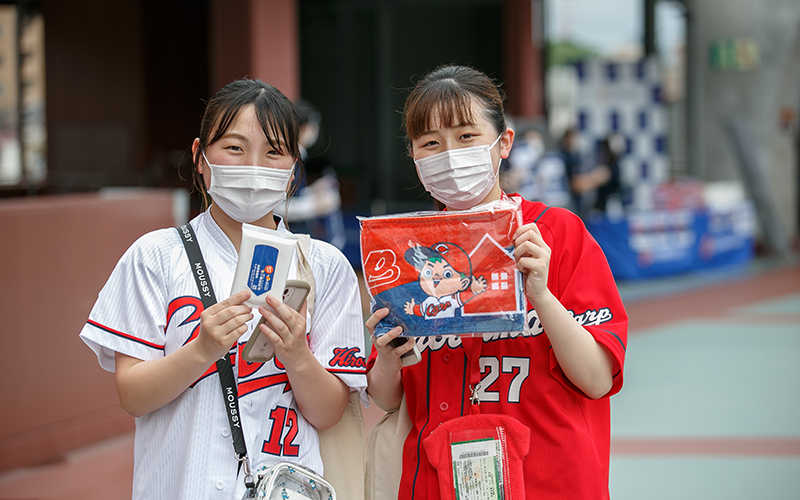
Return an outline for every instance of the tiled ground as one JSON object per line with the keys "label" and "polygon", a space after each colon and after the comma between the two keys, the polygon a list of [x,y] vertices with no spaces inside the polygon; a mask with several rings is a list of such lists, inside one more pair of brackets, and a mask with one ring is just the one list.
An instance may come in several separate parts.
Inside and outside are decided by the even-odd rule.
{"label": "tiled ground", "polygon": [[[707,292],[681,293],[658,302],[672,310],[673,320],[661,319],[656,325],[632,330],[627,353],[625,389],[612,399],[612,452],[610,488],[613,500],[710,499],[800,499],[800,272],[798,267],[788,267],[713,285]],[[629,308],[633,314],[644,309],[634,305]]]}

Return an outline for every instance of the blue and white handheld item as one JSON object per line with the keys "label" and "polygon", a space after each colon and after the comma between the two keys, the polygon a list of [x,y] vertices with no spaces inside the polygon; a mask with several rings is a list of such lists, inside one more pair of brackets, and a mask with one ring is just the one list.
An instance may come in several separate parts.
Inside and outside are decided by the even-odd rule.
{"label": "blue and white handheld item", "polygon": [[254,308],[265,306],[271,309],[266,302],[266,298],[270,295],[281,301],[296,246],[297,238],[289,233],[280,233],[276,231],[244,223],[242,227],[242,237],[239,254],[231,291],[231,295],[247,290],[251,291],[251,296],[245,303]]}

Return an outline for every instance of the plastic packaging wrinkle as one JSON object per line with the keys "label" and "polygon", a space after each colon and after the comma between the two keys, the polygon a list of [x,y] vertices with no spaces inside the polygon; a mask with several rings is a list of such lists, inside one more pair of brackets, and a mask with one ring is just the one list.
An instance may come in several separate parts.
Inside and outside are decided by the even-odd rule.
{"label": "plastic packaging wrinkle", "polygon": [[250,289],[251,296],[245,303],[254,308],[261,306],[267,306],[266,297],[271,295],[281,301],[296,247],[297,238],[289,233],[284,233],[244,223],[242,227],[242,238],[231,293],[231,295]]}
{"label": "plastic packaging wrinkle", "polygon": [[361,259],[372,311],[387,307],[390,313],[376,326],[375,335],[380,336],[397,326],[402,326],[404,336],[433,336],[448,335],[477,336],[524,331],[527,300],[524,294],[522,276],[516,266],[513,238],[522,221],[519,202],[509,198],[489,203],[464,211],[427,211],[359,218],[361,233]]}

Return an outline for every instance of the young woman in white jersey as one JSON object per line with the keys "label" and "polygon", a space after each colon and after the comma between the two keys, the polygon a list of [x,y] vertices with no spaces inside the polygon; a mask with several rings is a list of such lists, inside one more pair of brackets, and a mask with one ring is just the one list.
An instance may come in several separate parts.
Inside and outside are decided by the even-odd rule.
{"label": "young woman in white jersey", "polygon": [[[239,416],[252,467],[283,461],[298,463],[323,473],[316,430],[330,427],[340,420],[352,391],[363,391],[365,385],[363,327],[356,276],[342,252],[323,241],[311,240],[308,257],[316,285],[314,314],[309,325],[305,305],[297,312],[271,296],[267,301],[277,314],[262,307],[255,311],[245,304],[249,290],[229,297],[244,222],[288,235],[283,220],[273,215],[273,209],[286,198],[291,179],[300,169],[297,112],[288,99],[275,88],[258,80],[240,80],[227,85],[208,102],[198,137],[191,146],[195,169],[195,184],[213,203],[190,223],[196,235],[218,303],[205,310],[178,232],[173,228],[157,230],[138,239],[122,257],[102,291],[80,336],[96,353],[102,367],[114,373],[121,406],[137,419],[133,499],[240,499],[245,489],[231,440],[231,430],[215,364],[221,357],[230,356],[238,388]],[[271,328],[260,327],[274,345],[276,357],[265,363],[248,363],[239,355],[261,315]],[[296,260],[289,271],[289,279],[298,277]],[[344,363],[342,352],[351,353]]]}

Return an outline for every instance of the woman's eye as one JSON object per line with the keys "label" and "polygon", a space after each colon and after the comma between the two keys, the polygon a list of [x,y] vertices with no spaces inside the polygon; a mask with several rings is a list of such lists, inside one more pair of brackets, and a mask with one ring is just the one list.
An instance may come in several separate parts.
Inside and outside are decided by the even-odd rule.
{"label": "woman's eye", "polygon": [[464,140],[468,140],[473,138],[474,136],[475,135],[470,133],[466,133],[461,135],[461,139]]}
{"label": "woman's eye", "polygon": [[430,278],[432,275],[432,270],[428,268],[429,269],[424,269],[422,272],[422,276],[426,278]]}
{"label": "woman's eye", "polygon": [[234,145],[229,145],[231,146],[227,146],[226,149],[229,150],[236,152],[241,152],[243,151],[241,147]]}
{"label": "woman's eye", "polygon": [[425,148],[435,146],[439,144],[437,142],[432,140],[433,141],[429,141],[423,144],[422,147]]}
{"label": "woman's eye", "polygon": [[443,276],[445,279],[449,279],[453,277],[453,271],[451,270],[445,270],[443,274]]}

